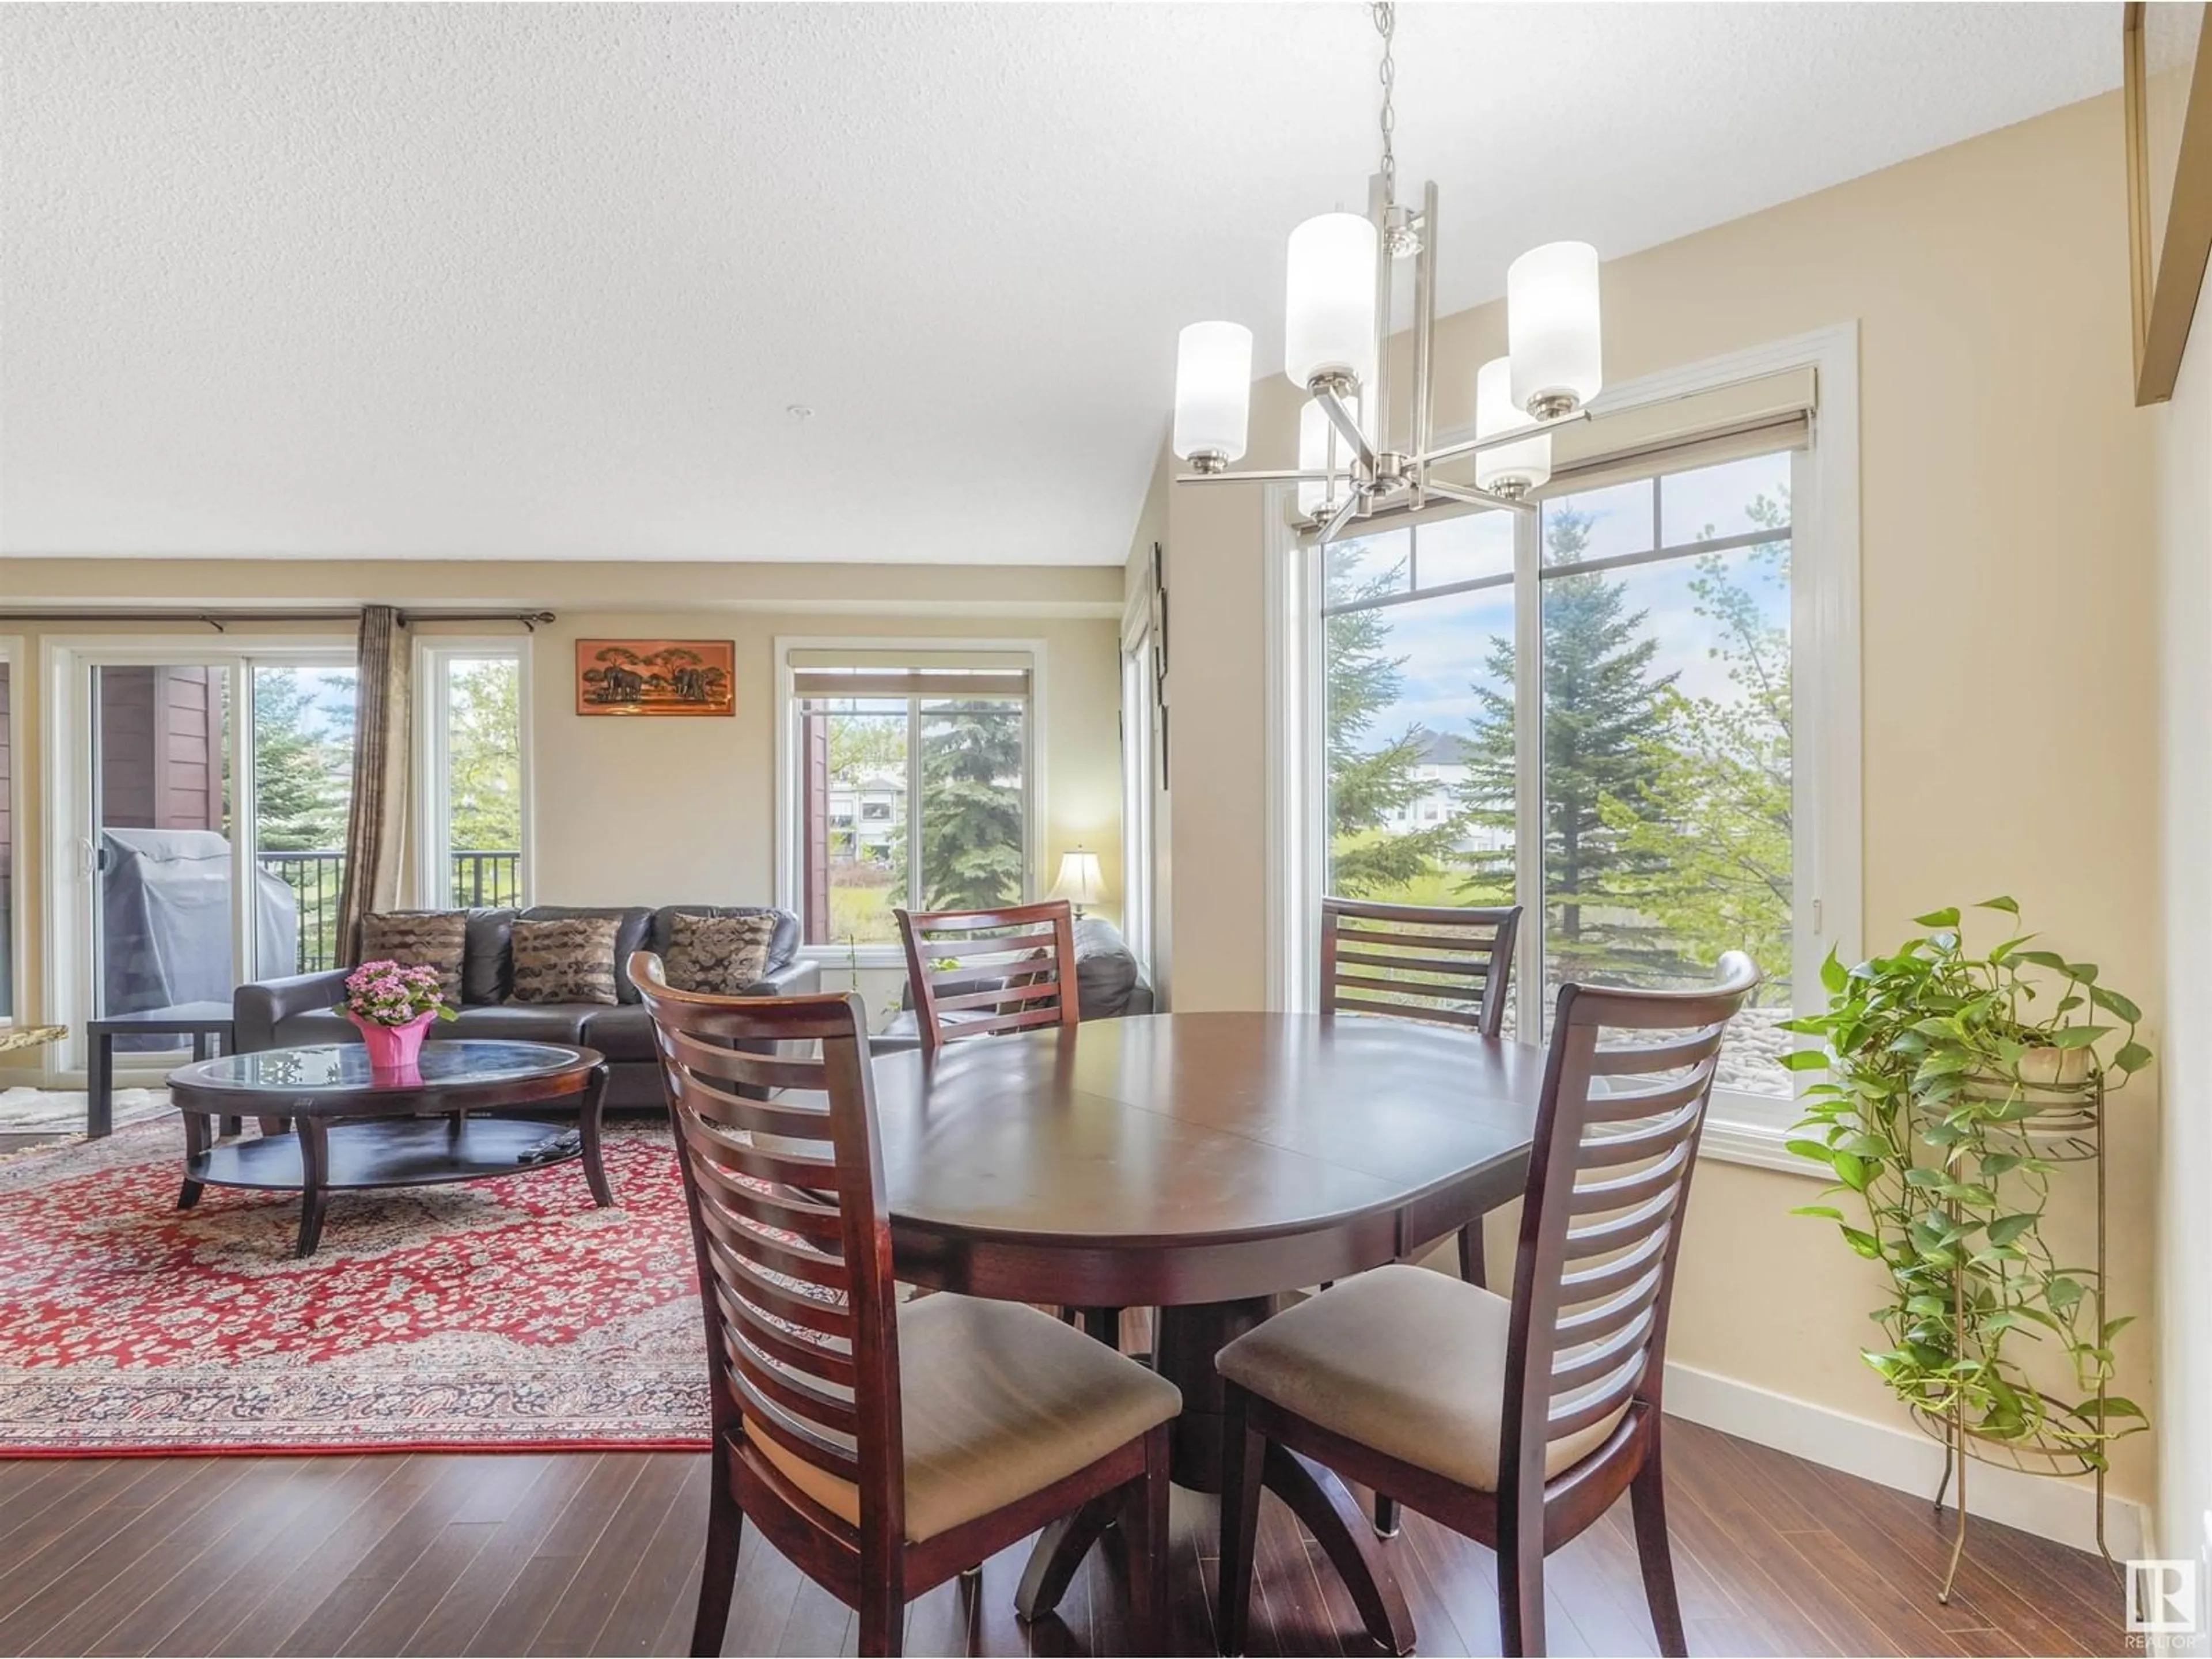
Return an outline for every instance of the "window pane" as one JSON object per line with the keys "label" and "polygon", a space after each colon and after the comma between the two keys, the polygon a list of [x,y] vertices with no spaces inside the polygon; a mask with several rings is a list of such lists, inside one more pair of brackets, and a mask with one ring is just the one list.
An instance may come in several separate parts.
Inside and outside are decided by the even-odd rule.
{"label": "window pane", "polygon": [[820,774],[809,794],[812,819],[808,837],[823,878],[815,884],[807,905],[809,941],[820,944],[890,944],[899,939],[893,908],[906,905],[908,704],[904,700],[836,700],[808,703],[808,723],[821,741]]}
{"label": "window pane", "polygon": [[1782,542],[1610,572],[1557,577],[1543,586],[1545,718],[1543,767],[1545,1004],[1564,979],[1656,988],[1706,982],[1723,951],[1747,951],[1768,977],[1722,1064],[1724,1087],[1786,1097],[1789,1079],[1773,1061],[1790,1000],[1792,870],[1789,546]]}
{"label": "window pane", "polygon": [[1545,565],[1549,566],[1613,557],[1652,550],[1654,526],[1653,483],[1648,479],[1558,497],[1544,503],[1541,509]]}
{"label": "window pane", "polygon": [[1660,482],[1663,544],[1672,548],[1696,542],[1733,537],[1759,530],[1780,530],[1790,525],[1791,454],[1782,452],[1664,477]]}
{"label": "window pane", "polygon": [[1514,514],[1491,510],[1420,526],[1414,532],[1417,540],[1416,577],[1419,588],[1429,589],[1478,580],[1511,578],[1514,558]]}
{"label": "window pane", "polygon": [[251,671],[251,755],[253,782],[252,845],[262,885],[270,902],[283,902],[272,883],[288,890],[295,921],[289,939],[266,926],[256,929],[255,972],[264,977],[337,967],[337,917],[345,867],[344,847],[350,798],[356,676],[355,669],[257,665]]}
{"label": "window pane", "polygon": [[446,841],[450,862],[449,902],[458,908],[507,907],[520,903],[522,888],[522,775],[520,661],[512,656],[444,659]]}
{"label": "window pane", "polygon": [[921,703],[921,896],[925,910],[985,908],[1022,902],[1025,864],[1024,703],[1018,700],[927,700]]}
{"label": "window pane", "polygon": [[[228,670],[207,665],[116,665],[93,669],[94,751],[88,758],[94,802],[98,896],[94,937],[95,1017],[153,1009],[192,1000],[228,1000],[234,984],[230,750],[232,683]],[[257,917],[271,952],[289,951],[295,939],[295,905],[289,888],[266,876],[258,884]],[[125,1037],[118,1046],[133,1052],[174,1048],[168,1037]]]}
{"label": "window pane", "polygon": [[1376,536],[1349,538],[1331,544],[1324,550],[1327,574],[1327,605],[1331,607],[1407,592],[1410,585],[1412,531],[1403,529]]}

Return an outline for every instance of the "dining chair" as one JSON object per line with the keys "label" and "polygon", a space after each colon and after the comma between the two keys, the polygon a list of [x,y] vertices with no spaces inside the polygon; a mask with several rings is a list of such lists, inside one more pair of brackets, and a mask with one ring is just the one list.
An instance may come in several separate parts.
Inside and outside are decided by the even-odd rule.
{"label": "dining chair", "polygon": [[1054,1025],[1074,1027],[1079,1018],[1072,907],[1062,900],[996,909],[929,912],[895,909],[907,959],[909,988],[923,1050],[933,1054],[949,1040]]}
{"label": "dining chair", "polygon": [[[1114,1499],[1123,1523],[1138,1650],[1162,1650],[1165,1631],[1169,1423],[1180,1411],[1180,1393],[1168,1381],[1027,1305],[945,1294],[897,1304],[863,1003],[852,994],[736,999],[669,988],[658,956],[639,951],[628,966],[650,1012],[672,1119],[702,1289],[715,1468],[691,1653],[718,1654],[727,1624],[743,1527],[749,1519],[780,1553],[857,1612],[860,1653],[899,1653],[907,1601],[1095,1498]],[[737,1049],[743,1042],[777,1044],[773,1054]]]}
{"label": "dining chair", "polygon": [[1559,992],[1523,1204],[1512,1298],[1410,1264],[1390,1265],[1344,1281],[1260,1325],[1223,1349],[1216,1361],[1225,1386],[1218,1625],[1222,1652],[1243,1650],[1263,1462],[1270,1443],[1303,1453],[1496,1550],[1503,1652],[1517,1656],[1544,1651],[1543,1562],[1629,1492],[1647,1600],[1662,1654],[1686,1651],[1664,1516],[1661,1396],[1668,1306],[1691,1174],[1725,1027],[1756,988],[1759,975],[1746,956],[1723,956],[1717,984],[1690,991],[1642,992],[1565,984]]}

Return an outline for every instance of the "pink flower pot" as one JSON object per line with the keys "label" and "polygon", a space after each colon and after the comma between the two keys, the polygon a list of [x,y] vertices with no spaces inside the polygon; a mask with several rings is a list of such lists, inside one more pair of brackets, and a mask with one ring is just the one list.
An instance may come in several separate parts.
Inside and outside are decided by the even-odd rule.
{"label": "pink flower pot", "polygon": [[347,1017],[360,1030],[373,1073],[380,1074],[416,1069],[426,1030],[436,1015],[434,1011],[424,1012],[402,1025],[388,1025],[365,1019],[349,1012]]}

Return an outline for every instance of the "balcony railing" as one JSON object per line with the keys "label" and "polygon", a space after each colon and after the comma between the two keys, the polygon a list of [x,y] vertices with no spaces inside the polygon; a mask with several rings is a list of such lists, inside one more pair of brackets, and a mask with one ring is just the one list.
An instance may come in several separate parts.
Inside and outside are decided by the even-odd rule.
{"label": "balcony railing", "polygon": [[[297,966],[294,972],[319,972],[338,965],[337,939],[337,920],[346,854],[341,849],[259,853],[257,860],[262,870],[284,882],[295,894],[297,913]],[[453,852],[451,858],[450,903],[456,908],[507,907],[519,903],[520,854],[513,850]]]}

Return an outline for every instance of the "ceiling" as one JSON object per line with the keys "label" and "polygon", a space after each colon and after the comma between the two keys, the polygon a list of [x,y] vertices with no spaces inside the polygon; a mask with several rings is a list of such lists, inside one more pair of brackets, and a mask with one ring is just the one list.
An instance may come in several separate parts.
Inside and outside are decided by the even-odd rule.
{"label": "ceiling", "polygon": [[[1374,155],[1376,43],[1364,5],[6,6],[0,15],[0,552],[40,555],[1120,562],[1165,424],[1177,327],[1216,314],[1255,325],[1261,365],[1279,366],[1283,237],[1306,214],[1362,202]],[[2118,82],[2117,5],[1407,5],[1399,17],[1401,175],[1443,186],[1445,310],[1493,296],[1510,257],[1535,241],[1577,235],[1612,258],[2089,95]]]}

